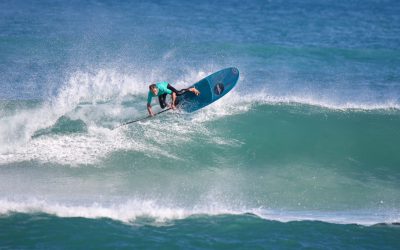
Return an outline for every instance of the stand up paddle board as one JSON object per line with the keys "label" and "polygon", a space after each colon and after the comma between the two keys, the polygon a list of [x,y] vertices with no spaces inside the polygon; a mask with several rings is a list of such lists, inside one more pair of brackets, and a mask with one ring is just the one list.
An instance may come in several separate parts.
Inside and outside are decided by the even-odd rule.
{"label": "stand up paddle board", "polygon": [[222,97],[235,87],[239,77],[239,73],[238,69],[234,67],[230,67],[219,71],[212,74],[199,81],[191,86],[189,87],[194,87],[201,92],[199,96],[197,96],[191,92],[187,92],[182,95],[177,97],[178,107],[182,110],[188,112],[193,112],[198,110],[214,102]]}

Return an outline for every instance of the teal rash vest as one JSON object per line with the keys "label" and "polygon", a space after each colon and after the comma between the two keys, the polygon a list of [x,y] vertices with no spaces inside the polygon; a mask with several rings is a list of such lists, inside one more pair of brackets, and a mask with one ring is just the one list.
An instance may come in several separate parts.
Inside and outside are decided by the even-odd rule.
{"label": "teal rash vest", "polygon": [[[162,81],[164,82],[160,82],[156,83],[156,86],[158,90],[158,92],[157,96],[159,96],[165,94],[172,94],[172,92],[171,90],[167,88],[168,84],[168,82]],[[151,104],[151,102],[152,98],[156,96],[149,90],[147,99],[147,103],[150,104]]]}

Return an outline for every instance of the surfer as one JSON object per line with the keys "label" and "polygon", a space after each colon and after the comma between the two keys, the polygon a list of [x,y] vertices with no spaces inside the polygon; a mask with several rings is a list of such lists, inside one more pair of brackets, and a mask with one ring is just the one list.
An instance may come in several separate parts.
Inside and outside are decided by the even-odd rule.
{"label": "surfer", "polygon": [[[163,109],[168,106],[173,109],[175,109],[175,106],[176,96],[179,96],[187,92],[191,92],[195,94],[195,95],[199,95],[201,93],[194,87],[187,88],[185,89],[177,90],[167,82],[163,81],[164,82],[157,82],[159,83],[149,85],[149,89],[147,101],[147,109],[149,113],[150,117],[155,115],[152,110],[151,101],[153,97],[158,96],[160,107]],[[169,106],[166,102],[166,98],[167,94],[171,94],[172,103]]]}

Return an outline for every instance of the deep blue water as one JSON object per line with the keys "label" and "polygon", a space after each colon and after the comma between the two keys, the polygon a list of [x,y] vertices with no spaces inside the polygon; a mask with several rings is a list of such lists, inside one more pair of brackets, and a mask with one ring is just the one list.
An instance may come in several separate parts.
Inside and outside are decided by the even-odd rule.
{"label": "deep blue water", "polygon": [[[105,248],[258,249],[314,248],[319,249],[400,249],[399,231],[400,211],[400,158],[399,154],[400,128],[400,7],[399,1],[252,1],[0,1],[0,248],[62,248]],[[192,114],[177,111],[115,130],[110,129],[122,122],[146,116],[147,85],[165,80],[179,88],[187,86],[216,71],[231,66],[239,68],[240,78],[236,88],[216,103]]]}

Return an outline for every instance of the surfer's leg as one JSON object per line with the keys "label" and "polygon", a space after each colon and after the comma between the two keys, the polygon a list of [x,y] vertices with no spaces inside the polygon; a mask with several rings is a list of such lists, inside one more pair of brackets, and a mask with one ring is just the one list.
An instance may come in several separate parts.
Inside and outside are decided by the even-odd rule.
{"label": "surfer's leg", "polygon": [[179,91],[175,89],[172,85],[168,84],[167,87],[167,88],[176,94],[177,96],[181,95],[186,92],[185,89],[183,89]]}
{"label": "surfer's leg", "polygon": [[174,87],[169,84],[168,83],[167,88],[174,92],[177,96],[179,96],[187,92],[192,92],[196,94],[197,96],[200,92],[198,90],[193,87],[192,88],[188,88],[179,90],[179,91],[174,88]]}
{"label": "surfer's leg", "polygon": [[162,94],[164,95],[161,95],[157,98],[159,98],[159,103],[161,108],[163,109],[167,106],[166,99],[167,94]]}

